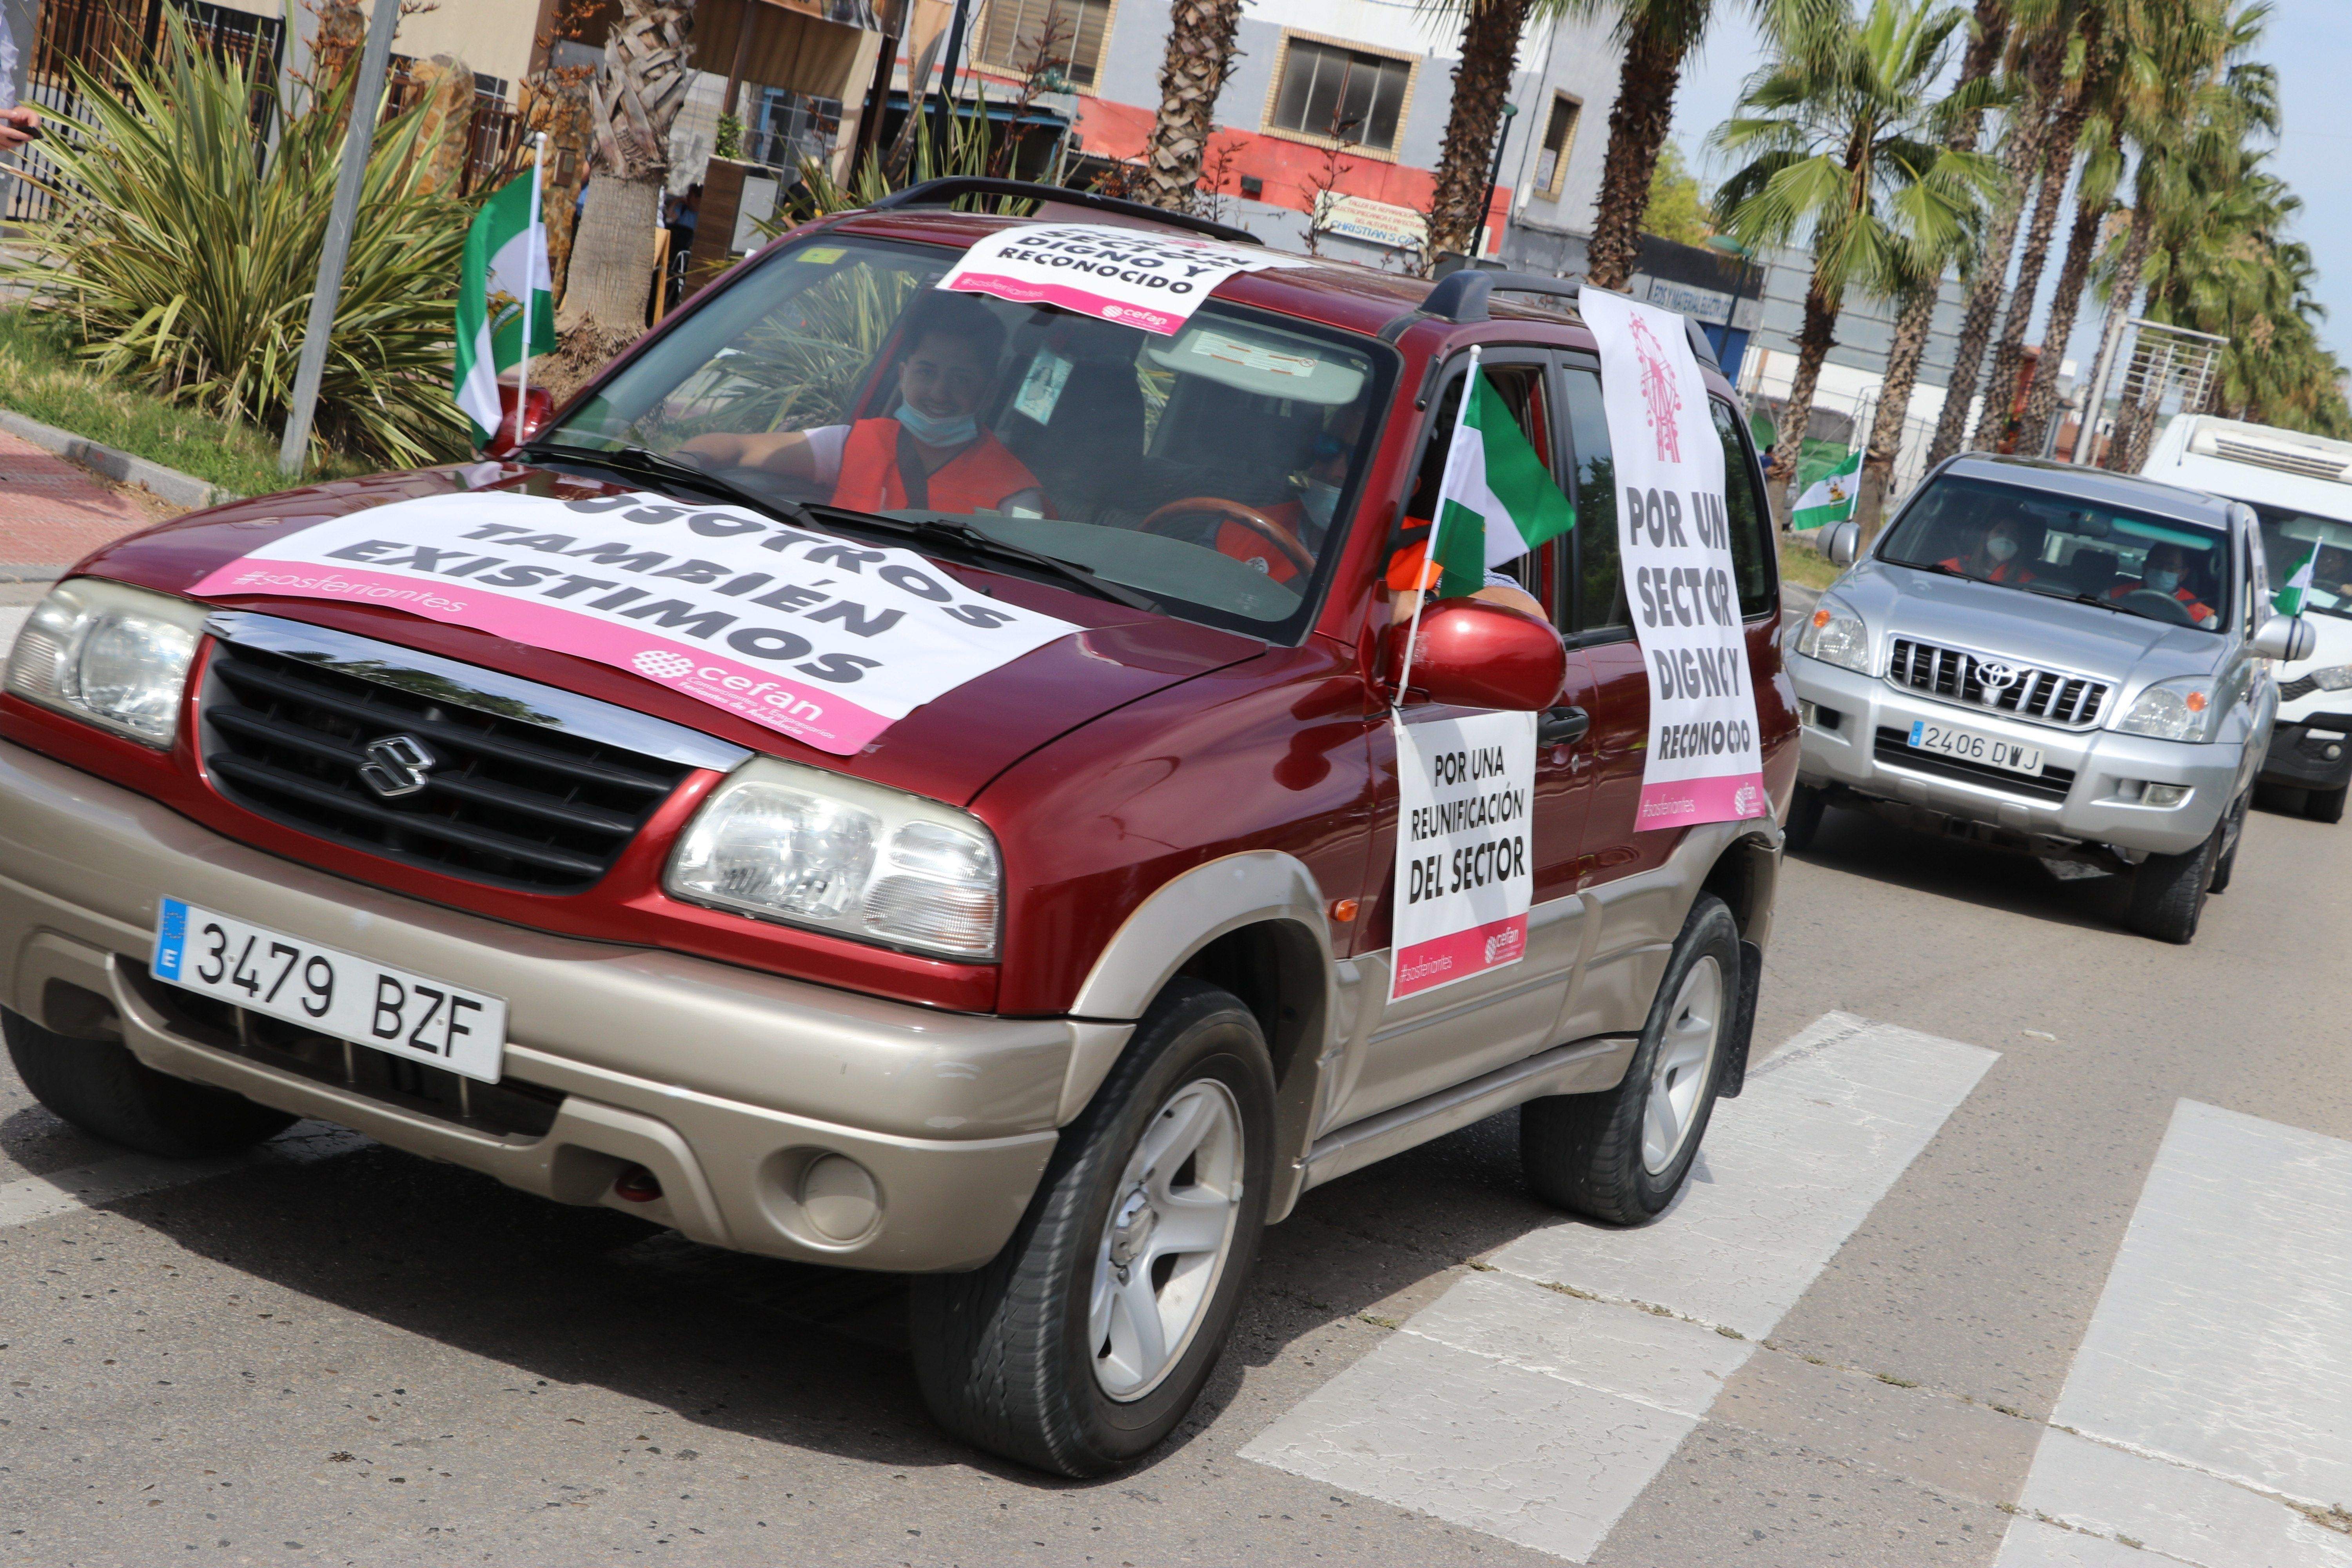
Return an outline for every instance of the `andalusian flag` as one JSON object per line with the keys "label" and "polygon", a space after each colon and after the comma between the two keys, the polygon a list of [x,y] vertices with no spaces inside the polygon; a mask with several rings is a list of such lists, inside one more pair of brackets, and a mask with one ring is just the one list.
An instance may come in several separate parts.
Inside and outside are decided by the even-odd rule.
{"label": "andalusian flag", "polygon": [[1864,453],[1856,449],[1804,491],[1796,501],[1790,523],[1794,530],[1809,530],[1846,521],[1853,515],[1858,495],[1858,476]]}
{"label": "andalusian flag", "polygon": [[2306,595],[2313,583],[2318,544],[2315,542],[2289,577],[2284,586],[2273,595],[2273,605],[2279,614],[2291,616],[2302,614]]}
{"label": "andalusian flag", "polygon": [[498,374],[525,358],[524,336],[529,331],[528,354],[551,353],[556,346],[546,234],[540,209],[538,171],[532,168],[507,184],[481,205],[467,234],[457,311],[455,398],[474,426],[477,442],[488,441],[501,421]]}
{"label": "andalusian flag", "polygon": [[1524,435],[1505,399],[1488,384],[1475,363],[1475,354],[1438,500],[1432,550],[1442,570],[1441,597],[1469,595],[1486,584],[1486,573],[1574,528],[1576,513]]}

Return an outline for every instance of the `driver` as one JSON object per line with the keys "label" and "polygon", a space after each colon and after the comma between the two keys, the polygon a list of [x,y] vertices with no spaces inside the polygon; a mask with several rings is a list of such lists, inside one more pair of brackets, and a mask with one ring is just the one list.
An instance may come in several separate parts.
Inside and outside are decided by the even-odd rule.
{"label": "driver", "polygon": [[[1337,504],[1347,479],[1349,463],[1362,430],[1364,416],[1361,404],[1350,404],[1333,410],[1317,439],[1307,465],[1291,478],[1297,497],[1265,506],[1261,515],[1287,531],[1309,557],[1318,559],[1335,518]],[[1219,525],[1213,547],[1221,552],[1249,563],[1276,582],[1290,582],[1299,574],[1294,563],[1253,530],[1229,519]]]}
{"label": "driver", "polygon": [[963,295],[930,291],[908,310],[901,340],[908,345],[898,372],[898,402],[891,416],[794,432],[704,434],[682,443],[680,449],[720,467],[759,468],[782,476],[831,486],[831,503],[863,511],[924,510],[953,513],[996,512],[1042,517],[1047,510],[1040,483],[1012,452],[977,422],[1003,346],[1004,329],[983,305]]}
{"label": "driver", "polygon": [[1966,555],[1948,558],[1937,563],[1944,569],[1962,573],[1983,581],[2021,585],[2034,582],[2034,574],[2018,559],[2021,552],[2021,528],[2012,519],[2001,518],[1990,523],[1973,552]]}
{"label": "driver", "polygon": [[2201,602],[2187,584],[2189,563],[2187,552],[2174,543],[2158,543],[2150,547],[2144,560],[2142,580],[2137,584],[2117,583],[2108,590],[2108,598],[2120,600],[2137,592],[2152,592],[2176,600],[2186,607],[2192,622],[2204,626],[2218,624],[2218,614]]}

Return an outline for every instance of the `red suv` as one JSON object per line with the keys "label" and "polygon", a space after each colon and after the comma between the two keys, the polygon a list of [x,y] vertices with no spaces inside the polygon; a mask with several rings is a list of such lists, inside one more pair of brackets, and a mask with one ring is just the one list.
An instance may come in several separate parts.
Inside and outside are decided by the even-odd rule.
{"label": "red suv", "polygon": [[[1580,1213],[1637,1224],[1678,1190],[1717,1096],[1738,1092],[1780,852],[1775,817],[1636,832],[1650,695],[1622,579],[1599,360],[1563,282],[1468,270],[1436,283],[1295,258],[1226,276],[1174,331],[939,289],[951,266],[1018,221],[947,210],[969,184],[928,187],[788,234],[707,289],[520,447],[488,461],[320,485],[197,513],[100,551],[36,609],[14,649],[0,705],[0,1002],[16,1068],[44,1104],[90,1131],[160,1155],[218,1152],[316,1115],[565,1203],[612,1205],[716,1246],[914,1276],[914,1358],[939,1419],[980,1447],[1071,1476],[1104,1471],[1165,1436],[1202,1387],[1234,1319],[1261,1232],[1314,1185],[1514,1105],[1530,1186]],[[1579,520],[1479,595],[1425,605],[1401,716],[1406,728],[1497,709],[1536,712],[1523,955],[1433,990],[1391,984],[1400,752],[1391,714],[1425,533],[1473,349]],[[1762,479],[1728,385],[1703,355],[1726,463],[1732,555],[1769,795],[1784,812],[1798,758]],[[1110,236],[1247,237],[1121,202],[1027,189]],[[553,599],[652,642],[625,658],[574,640]]]}

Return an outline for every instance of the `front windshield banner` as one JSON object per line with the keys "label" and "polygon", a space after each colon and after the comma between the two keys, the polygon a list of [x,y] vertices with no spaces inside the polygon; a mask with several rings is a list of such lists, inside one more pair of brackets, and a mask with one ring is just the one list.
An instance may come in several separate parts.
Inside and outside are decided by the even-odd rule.
{"label": "front windshield banner", "polygon": [[1595,335],[1602,362],[1605,410],[1614,457],[1622,557],[1650,686],[1649,738],[1636,827],[1664,828],[1761,816],[1769,811],[1725,498],[1724,447],[1713,427],[1705,384],[1680,316],[1589,287],[1581,293],[1579,311]]}
{"label": "front windshield banner", "polygon": [[982,294],[1021,304],[1045,304],[1160,335],[1175,334],[1216,286],[1237,273],[1307,265],[1304,260],[1250,247],[1138,229],[1078,223],[1044,223],[1001,230],[974,243],[937,285],[940,289]]}
{"label": "front windshield banner", "polygon": [[492,491],[408,500],[313,524],[215,571],[193,589],[197,597],[302,596],[395,609],[621,668],[827,752],[850,755],[918,705],[1077,629],[1072,624],[972,592],[919,554],[813,534],[733,509],[634,494],[565,500]]}
{"label": "front windshield banner", "polygon": [[1529,858],[1529,815],[1534,771],[1535,717],[1531,712],[1496,712],[1397,726],[1399,803],[1391,1000],[1433,990],[1523,960],[1533,884]]}

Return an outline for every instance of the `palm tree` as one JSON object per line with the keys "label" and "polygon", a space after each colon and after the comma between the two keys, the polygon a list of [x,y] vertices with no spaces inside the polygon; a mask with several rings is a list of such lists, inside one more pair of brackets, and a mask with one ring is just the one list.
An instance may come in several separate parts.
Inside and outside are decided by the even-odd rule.
{"label": "palm tree", "polygon": [[1940,100],[1935,95],[1952,38],[1968,14],[1927,0],[1874,0],[1864,17],[1822,19],[1785,41],[1780,57],[1750,80],[1738,116],[1716,131],[1713,146],[1751,160],[1728,179],[1717,199],[1729,234],[1750,247],[1790,243],[1801,233],[1809,238],[1813,256],[1794,383],[1780,416],[1770,489],[1775,516],[1782,521],[1815,387],[1848,290],[1894,297],[1919,281],[1923,258],[1945,253],[1969,230],[1999,179],[1990,158],[1944,145],[1958,118],[1990,101],[1990,83],[1979,81]]}
{"label": "palm tree", "polygon": [[1160,83],[1162,100],[1144,150],[1144,171],[1137,194],[1140,199],[1163,208],[1189,211],[1195,205],[1203,156],[1213,130],[1216,102],[1230,70],[1242,0],[1172,0]]}
{"label": "palm tree", "polygon": [[1549,0],[1463,0],[1461,58],[1453,73],[1453,95],[1433,193],[1426,258],[1446,250],[1475,256],[1486,216],[1486,184],[1505,118],[1503,110],[1516,70],[1519,40],[1531,15],[1554,16],[1559,7]]}
{"label": "palm tree", "polygon": [[620,0],[620,16],[607,37],[604,77],[589,91],[597,165],[574,240],[562,322],[566,332],[588,321],[626,342],[643,328],[655,264],[655,240],[669,163],[669,131],[691,85],[687,62],[691,0]]}
{"label": "palm tree", "polygon": [[2042,350],[2037,358],[2023,411],[2015,450],[2038,456],[2045,443],[2058,403],[2057,374],[2063,349],[2073,332],[2094,253],[2112,211],[2124,160],[2125,132],[2118,114],[2095,113],[2086,127],[2084,141],[2088,149],[2076,182],[2074,216],[2042,334]]}

